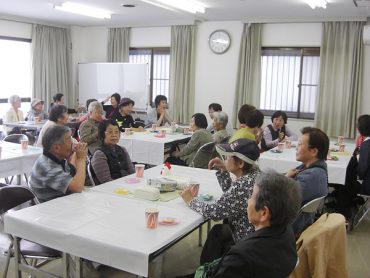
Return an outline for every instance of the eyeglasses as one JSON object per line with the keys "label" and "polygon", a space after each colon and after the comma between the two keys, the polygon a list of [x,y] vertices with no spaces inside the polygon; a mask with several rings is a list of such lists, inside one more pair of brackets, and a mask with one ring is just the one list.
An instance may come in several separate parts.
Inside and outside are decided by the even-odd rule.
{"label": "eyeglasses", "polygon": [[105,134],[112,135],[120,135],[120,132],[118,131],[105,131]]}

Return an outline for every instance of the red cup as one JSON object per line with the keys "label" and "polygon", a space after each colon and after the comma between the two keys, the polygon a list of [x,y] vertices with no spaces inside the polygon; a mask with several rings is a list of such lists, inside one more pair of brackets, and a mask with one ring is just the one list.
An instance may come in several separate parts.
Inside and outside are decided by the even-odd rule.
{"label": "red cup", "polygon": [[158,220],[159,210],[155,208],[149,208],[145,210],[145,214],[146,226],[148,229],[153,229],[157,228],[158,222]]}
{"label": "red cup", "polygon": [[344,152],[345,150],[345,145],[344,144],[340,144],[339,147],[339,152]]}
{"label": "red cup", "polygon": [[135,174],[137,178],[143,178],[144,174],[145,165],[143,164],[136,164],[135,167]]}

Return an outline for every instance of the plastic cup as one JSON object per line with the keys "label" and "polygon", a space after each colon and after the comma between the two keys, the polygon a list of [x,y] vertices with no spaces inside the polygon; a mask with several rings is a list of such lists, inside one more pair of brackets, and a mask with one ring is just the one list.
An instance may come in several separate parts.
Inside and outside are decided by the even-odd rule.
{"label": "plastic cup", "polygon": [[152,131],[156,131],[157,129],[157,124],[152,124]]}
{"label": "plastic cup", "polygon": [[135,174],[137,178],[143,178],[144,174],[144,170],[145,166],[144,164],[136,164],[135,167]]}
{"label": "plastic cup", "polygon": [[27,139],[23,139],[20,141],[22,150],[27,150],[28,148],[28,140]]}
{"label": "plastic cup", "polygon": [[145,210],[145,214],[146,226],[148,229],[153,229],[157,228],[158,220],[159,210],[155,208],[149,208]]}
{"label": "plastic cup", "polygon": [[193,197],[197,197],[198,196],[199,188],[200,184],[196,182],[190,182],[189,186],[190,190],[191,193]]}
{"label": "plastic cup", "polygon": [[291,141],[290,140],[286,140],[285,143],[286,150],[287,149],[291,149]]}
{"label": "plastic cup", "polygon": [[344,144],[344,136],[338,136],[338,144],[339,146],[343,144]]}
{"label": "plastic cup", "polygon": [[283,152],[285,147],[285,143],[282,142],[278,144],[278,151]]}
{"label": "plastic cup", "polygon": [[127,136],[129,136],[131,132],[131,128],[125,128],[124,132],[125,130],[124,134]]}
{"label": "plastic cup", "polygon": [[340,144],[339,147],[339,152],[344,152],[345,150],[345,145],[344,144]]}

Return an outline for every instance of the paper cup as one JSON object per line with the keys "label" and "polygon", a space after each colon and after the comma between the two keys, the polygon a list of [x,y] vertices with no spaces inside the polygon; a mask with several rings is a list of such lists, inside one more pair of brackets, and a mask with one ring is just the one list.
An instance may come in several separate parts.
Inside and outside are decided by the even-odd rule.
{"label": "paper cup", "polygon": [[146,227],[149,229],[154,229],[157,227],[158,221],[159,210],[155,208],[149,208],[145,210],[145,215]]}
{"label": "paper cup", "polygon": [[190,190],[191,193],[193,197],[197,197],[198,196],[199,188],[200,184],[196,182],[190,182],[189,186]]}
{"label": "paper cup", "polygon": [[24,150],[28,149],[28,140],[27,139],[23,139],[20,141],[22,150]]}
{"label": "paper cup", "polygon": [[285,143],[282,142],[278,144],[278,151],[283,152],[285,147]]}
{"label": "paper cup", "polygon": [[157,124],[152,124],[152,131],[156,131],[157,129]]}
{"label": "paper cup", "polygon": [[124,134],[127,136],[129,136],[131,133],[131,128],[125,128],[124,132],[125,130]]}
{"label": "paper cup", "polygon": [[161,130],[160,135],[163,139],[166,135],[166,130]]}
{"label": "paper cup", "polygon": [[290,140],[286,140],[285,143],[286,150],[287,149],[291,149],[291,141]]}
{"label": "paper cup", "polygon": [[183,129],[183,133],[184,135],[188,135],[189,133],[189,128],[188,127],[184,127]]}
{"label": "paper cup", "polygon": [[136,164],[135,167],[135,174],[137,178],[143,178],[144,174],[145,165],[143,164]]}
{"label": "paper cup", "polygon": [[41,120],[39,116],[35,116],[37,117],[34,117],[34,123],[36,124],[41,122]]}
{"label": "paper cup", "polygon": [[339,147],[339,152],[344,152],[345,150],[345,145],[344,144],[340,144]]}
{"label": "paper cup", "polygon": [[343,144],[344,144],[344,136],[338,136],[338,144],[339,146]]}

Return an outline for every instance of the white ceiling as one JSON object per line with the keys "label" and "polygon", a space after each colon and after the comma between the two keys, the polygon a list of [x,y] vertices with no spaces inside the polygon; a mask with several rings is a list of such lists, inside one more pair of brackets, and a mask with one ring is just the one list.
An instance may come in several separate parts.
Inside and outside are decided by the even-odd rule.
{"label": "white ceiling", "polygon": [[[22,21],[44,23],[63,26],[97,26],[118,27],[129,26],[133,27],[138,26],[163,26],[181,24],[192,24],[195,20],[206,21],[223,21],[236,20],[246,22],[304,22],[336,20],[363,20],[367,17],[370,17],[370,7],[356,7],[353,0],[327,0],[328,4],[326,9],[317,8],[313,10],[302,0],[197,0],[204,3],[207,8],[205,13],[200,16],[196,16],[183,12],[176,12],[160,8],[138,0],[68,0],[97,7],[111,11],[113,14],[111,19],[107,20],[94,19],[89,17],[76,15],[67,13],[53,9],[53,5],[62,3],[64,0],[0,0],[0,18],[21,20]],[[121,6],[123,4],[135,4],[136,8],[125,8]]]}

